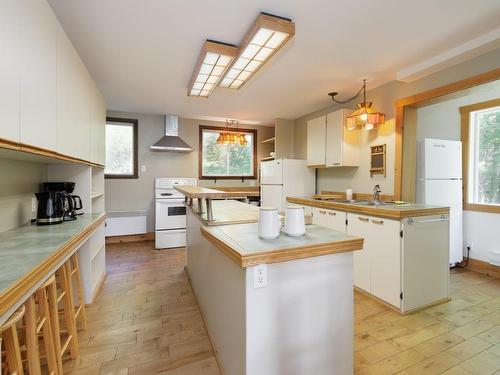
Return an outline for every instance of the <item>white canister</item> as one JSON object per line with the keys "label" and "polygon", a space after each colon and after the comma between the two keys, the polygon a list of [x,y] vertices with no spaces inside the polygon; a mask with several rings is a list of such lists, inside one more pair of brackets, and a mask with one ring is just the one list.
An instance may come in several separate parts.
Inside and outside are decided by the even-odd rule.
{"label": "white canister", "polygon": [[285,233],[290,236],[301,236],[305,234],[305,227],[304,208],[299,206],[287,206],[285,212]]}
{"label": "white canister", "polygon": [[346,200],[352,200],[353,198],[353,192],[351,188],[348,188],[346,191]]}
{"label": "white canister", "polygon": [[261,207],[260,210],[258,228],[259,233],[259,237],[263,239],[273,239],[278,237],[280,233],[281,222],[280,221],[277,208],[273,207]]}

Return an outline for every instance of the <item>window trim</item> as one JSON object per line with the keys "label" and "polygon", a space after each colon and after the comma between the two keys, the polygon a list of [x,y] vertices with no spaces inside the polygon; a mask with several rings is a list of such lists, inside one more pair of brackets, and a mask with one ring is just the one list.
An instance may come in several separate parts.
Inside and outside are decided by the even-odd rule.
{"label": "window trim", "polygon": [[[257,179],[257,129],[231,128],[216,126],[199,125],[199,142],[198,165],[198,178],[201,180],[235,180],[239,179],[244,180],[244,179],[253,180]],[[232,131],[237,131],[242,132],[249,133],[253,134],[253,175],[228,176],[224,175],[216,176],[203,176],[202,173],[203,149],[203,130],[215,130],[222,131],[227,130]]]}
{"label": "window trim", "polygon": [[123,118],[113,117],[106,117],[106,126],[108,122],[114,122],[132,124],[133,128],[133,174],[105,174],[104,177],[106,179],[138,179],[138,120],[136,119]]}
{"label": "window trim", "polygon": [[460,107],[459,109],[461,117],[461,130],[462,152],[462,170],[463,192],[463,210],[495,213],[500,213],[500,206],[484,204],[469,203],[468,199],[469,195],[469,159],[470,149],[469,145],[470,123],[470,113],[476,111],[500,106],[500,98],[498,99],[491,100]]}

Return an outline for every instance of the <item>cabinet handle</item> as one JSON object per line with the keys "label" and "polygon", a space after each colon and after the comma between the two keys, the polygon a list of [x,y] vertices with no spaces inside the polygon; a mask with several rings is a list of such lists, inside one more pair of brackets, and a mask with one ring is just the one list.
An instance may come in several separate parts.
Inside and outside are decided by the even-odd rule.
{"label": "cabinet handle", "polygon": [[319,210],[319,213],[322,214],[326,214],[326,210]]}
{"label": "cabinet handle", "polygon": [[372,223],[381,225],[382,224],[385,222],[382,220],[373,220],[372,218],[372,221],[371,219]]}
{"label": "cabinet handle", "polygon": [[367,222],[369,221],[369,219],[364,217],[359,217],[358,215],[358,218],[360,221]]}
{"label": "cabinet handle", "polygon": [[329,212],[327,213],[331,216],[336,216],[337,213],[335,212]]}

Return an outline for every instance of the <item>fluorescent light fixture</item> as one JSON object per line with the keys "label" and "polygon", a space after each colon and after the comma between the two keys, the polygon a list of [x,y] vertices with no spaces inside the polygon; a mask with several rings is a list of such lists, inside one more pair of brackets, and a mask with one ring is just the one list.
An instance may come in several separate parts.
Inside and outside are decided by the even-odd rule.
{"label": "fluorescent light fixture", "polygon": [[214,89],[226,71],[237,55],[238,49],[236,46],[210,40],[207,40],[204,44],[197,64],[190,81],[188,88],[188,96],[203,97],[207,98]]}
{"label": "fluorescent light fixture", "polygon": [[231,88],[239,88],[253,76],[257,70],[277,52],[295,33],[295,24],[289,19],[265,13],[260,13],[252,27],[246,35],[242,44],[239,49],[238,55],[231,67],[220,82],[220,87]]}

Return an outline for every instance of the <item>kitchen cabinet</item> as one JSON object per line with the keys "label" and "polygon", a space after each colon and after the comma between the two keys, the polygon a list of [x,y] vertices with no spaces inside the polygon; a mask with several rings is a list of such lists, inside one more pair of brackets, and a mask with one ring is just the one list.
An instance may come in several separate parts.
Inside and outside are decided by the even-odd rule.
{"label": "kitchen cabinet", "polygon": [[19,34],[20,30],[19,21],[21,13],[21,5],[19,0],[2,0],[0,3],[0,100],[0,138],[15,142],[19,142]]}
{"label": "kitchen cabinet", "polygon": [[21,25],[19,49],[20,53],[19,63],[20,67],[20,142],[26,144],[52,150],[56,149],[56,92],[57,22],[47,1],[29,0],[20,0],[22,15],[19,21]]}
{"label": "kitchen cabinet", "polygon": [[90,87],[88,83],[89,77],[77,53],[63,29],[58,27],[57,50],[57,151],[61,153],[85,160],[90,160],[90,107],[91,103],[89,91]]}
{"label": "kitchen cabinet", "polygon": [[333,210],[329,209],[325,209],[314,207],[313,210],[313,224],[322,226],[345,233],[346,231],[346,213],[341,211]]}
{"label": "kitchen cabinet", "polygon": [[328,167],[359,166],[360,131],[348,131],[345,126],[346,118],[351,111],[347,109],[342,109],[319,117],[308,121],[307,128],[307,154],[308,166],[315,167]]}
{"label": "kitchen cabinet", "polygon": [[353,212],[346,212],[312,206],[314,224],[345,232],[350,235],[364,238],[363,249],[353,252],[353,284],[358,288],[393,306],[403,313],[448,300],[449,292],[449,268],[448,264],[449,246],[449,215],[445,214],[391,219],[376,217]]}
{"label": "kitchen cabinet", "polygon": [[321,116],[307,122],[307,162],[308,166],[324,166],[325,162],[326,152],[325,136],[326,132],[326,116]]}
{"label": "kitchen cabinet", "polygon": [[90,120],[90,160],[95,163],[103,165],[105,164],[105,136],[106,114],[106,106],[103,98],[97,87],[92,81],[93,86],[93,90]]}

